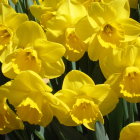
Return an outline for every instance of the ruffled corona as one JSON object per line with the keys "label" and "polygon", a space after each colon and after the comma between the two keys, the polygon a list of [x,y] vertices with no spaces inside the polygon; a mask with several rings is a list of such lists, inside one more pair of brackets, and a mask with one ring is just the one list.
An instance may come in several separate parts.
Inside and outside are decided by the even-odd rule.
{"label": "ruffled corona", "polygon": [[10,132],[14,130],[20,129],[24,129],[24,126],[21,120],[10,108],[7,104],[7,99],[5,97],[1,97],[0,102],[0,107],[1,105],[0,112],[0,134],[5,134]]}
{"label": "ruffled corona", "polygon": [[89,100],[85,98],[78,98],[72,108],[70,113],[73,121],[75,121],[78,125],[83,124],[94,123],[92,122],[101,121],[99,122],[104,123],[103,117],[97,105],[91,100]]}
{"label": "ruffled corona", "polygon": [[10,29],[3,25],[0,25],[0,46],[1,46],[0,50],[2,50],[5,46],[9,45],[13,36],[12,34],[13,34],[11,30],[12,29]]}
{"label": "ruffled corona", "polygon": [[120,83],[120,88],[121,88],[120,92],[123,98],[125,98],[127,101],[132,102],[140,102],[140,85],[139,87],[140,81],[140,70],[136,67],[127,67],[125,71],[122,79]]}

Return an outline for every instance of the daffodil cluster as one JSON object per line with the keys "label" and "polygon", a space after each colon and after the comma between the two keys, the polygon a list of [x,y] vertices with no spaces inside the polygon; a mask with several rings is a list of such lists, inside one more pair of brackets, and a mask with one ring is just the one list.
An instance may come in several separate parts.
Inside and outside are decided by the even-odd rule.
{"label": "daffodil cluster", "polygon": [[[24,122],[27,122],[32,125],[39,125],[45,127],[56,117],[61,124],[68,126],[76,126],[83,125],[88,129],[95,131],[95,125],[97,121],[104,124],[104,117],[114,110],[120,98],[124,98],[128,102],[136,103],[140,102],[140,23],[130,17],[130,5],[128,0],[42,0],[38,1],[32,0],[32,5],[28,7],[32,15],[33,20],[25,13],[18,13],[9,5],[7,0],[0,1],[0,61],[2,65],[1,69],[4,76],[10,79],[9,81],[0,87],[0,102],[1,106],[0,111],[0,134],[5,134],[17,129],[24,129]],[[86,53],[90,61],[98,61],[102,72],[106,80],[105,83],[95,84],[94,80],[86,73],[79,69],[72,70],[68,72],[65,69],[66,62],[71,63],[75,62],[75,64],[81,60]],[[50,81],[61,77],[63,79],[62,88],[56,91],[55,88],[58,89]],[[120,136],[120,140],[123,139],[125,130],[130,126],[124,128]],[[13,0],[13,4],[17,4],[21,1]],[[47,78],[47,82],[43,80]]]}

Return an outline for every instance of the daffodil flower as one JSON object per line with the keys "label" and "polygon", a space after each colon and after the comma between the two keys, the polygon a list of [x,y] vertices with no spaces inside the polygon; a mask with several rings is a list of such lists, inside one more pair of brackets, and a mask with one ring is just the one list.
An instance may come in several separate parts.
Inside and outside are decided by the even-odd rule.
{"label": "daffodil flower", "polygon": [[[140,80],[140,67],[139,63],[140,57],[140,51],[138,46],[136,46],[137,43],[138,45],[137,40],[134,46],[134,44],[126,44],[129,46],[125,47],[124,47],[123,51],[119,49],[116,52],[116,54],[111,53],[111,54],[104,57],[104,59],[101,59],[100,64],[101,69],[104,75],[107,79],[106,83],[111,85],[111,86],[119,97],[125,98],[128,102],[131,102],[136,103],[140,101],[140,90],[139,86]],[[139,42],[139,39],[138,40]]]}
{"label": "daffodil flower", "polygon": [[35,22],[31,21],[27,21],[21,25],[17,30],[16,34],[19,41],[17,49],[12,53],[7,56],[5,61],[2,66],[2,71],[4,75],[10,78],[13,78],[22,71],[28,70],[32,70],[36,72],[42,76],[43,77],[52,78],[60,76],[64,71],[65,68],[62,60],[61,59],[65,52],[65,49],[61,44],[48,41],[44,32],[40,25]]}
{"label": "daffodil flower", "polygon": [[75,126],[83,124],[86,127],[91,130],[95,130],[95,122],[97,121],[101,121],[99,122],[104,123],[103,116],[106,115],[114,109],[118,101],[118,98],[113,92],[108,84],[105,84],[95,85],[93,80],[88,76],[82,72],[81,72],[77,70],[72,70],[74,71],[69,72],[64,79],[63,83],[62,90],[58,91],[55,95],[57,97],[61,100],[67,105],[69,109],[69,113],[65,119],[60,120],[61,123],[68,126]]}
{"label": "daffodil flower", "polygon": [[[115,51],[116,48],[121,47],[122,47],[121,43],[135,40],[139,35],[140,33],[140,24],[136,21],[130,18],[129,17],[129,9],[126,13],[125,10],[122,14],[121,9],[125,9],[125,4],[126,3],[122,4],[122,7],[118,5],[118,7],[116,8],[110,5],[102,5],[96,2],[91,5],[90,10],[89,8],[90,17],[85,17],[77,23],[76,28],[76,32],[80,39],[84,40],[89,42],[88,53],[89,56],[91,60],[95,61],[106,55],[106,53],[112,49]],[[116,9],[119,9],[119,13],[118,10]]]}
{"label": "daffodil flower", "polygon": [[24,129],[24,126],[22,121],[16,114],[8,105],[7,103],[7,99],[6,97],[1,95],[0,98],[0,107],[1,105],[0,110],[0,134],[5,134],[10,132],[14,130],[23,129]]}
{"label": "daffodil flower", "polygon": [[65,58],[71,61],[76,61],[80,59],[84,54],[87,49],[87,45],[78,37],[75,31],[75,24],[83,17],[87,14],[87,12],[84,6],[81,4],[74,3],[69,0],[66,1],[62,1],[58,2],[57,6],[52,7],[54,6],[52,5],[56,3],[56,1],[48,1],[50,7],[40,6],[31,6],[30,9],[33,15],[39,19],[40,23],[43,27],[45,29],[48,40],[58,42],[64,45],[66,50],[65,55],[64,53]]}
{"label": "daffodil flower", "polygon": [[125,139],[130,140],[139,140],[140,138],[140,133],[139,135],[140,127],[140,122],[135,122],[131,123],[127,125],[124,127],[123,128],[121,131],[119,140],[127,140]]}
{"label": "daffodil flower", "polygon": [[[46,126],[47,125],[52,121],[53,117],[54,116],[55,116],[59,119],[63,119],[66,115],[68,111],[68,109],[66,105],[60,100],[58,99],[51,93],[52,89],[43,81],[41,77],[34,72],[32,71],[26,71],[22,72],[13,80],[7,83],[0,88],[1,93],[5,95],[10,103],[11,104],[15,107],[16,112],[20,119],[22,119],[22,120],[30,123],[31,124],[37,124],[42,126]],[[14,95],[14,99],[13,97]]]}
{"label": "daffodil flower", "polygon": [[[124,1],[120,0],[72,0],[72,2],[78,3],[82,3],[86,8],[88,10],[89,14],[91,14],[92,17],[93,13],[90,13],[90,10],[93,4],[96,3],[97,3],[101,5],[109,5],[114,8],[115,8],[115,9],[119,7],[120,8],[121,8],[120,12],[118,14],[122,15],[120,14],[122,13],[127,15],[130,14],[130,9],[128,0],[122,0]],[[122,16],[124,16],[123,14]]]}
{"label": "daffodil flower", "polygon": [[15,47],[16,48],[17,41],[16,40],[15,34],[16,30],[19,26],[20,25],[24,22],[28,20],[28,18],[26,14],[16,13],[13,8],[6,4],[2,3],[0,3],[0,61],[3,62],[6,56],[13,51]]}

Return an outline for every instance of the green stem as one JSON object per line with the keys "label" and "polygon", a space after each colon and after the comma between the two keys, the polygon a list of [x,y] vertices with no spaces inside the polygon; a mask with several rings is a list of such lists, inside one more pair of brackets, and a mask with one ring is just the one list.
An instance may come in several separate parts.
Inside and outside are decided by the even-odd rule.
{"label": "green stem", "polygon": [[18,131],[15,131],[15,133],[17,136],[19,140],[23,140],[23,138],[19,133]]}
{"label": "green stem", "polygon": [[130,124],[132,122],[134,122],[134,104],[133,103],[129,103],[129,120]]}

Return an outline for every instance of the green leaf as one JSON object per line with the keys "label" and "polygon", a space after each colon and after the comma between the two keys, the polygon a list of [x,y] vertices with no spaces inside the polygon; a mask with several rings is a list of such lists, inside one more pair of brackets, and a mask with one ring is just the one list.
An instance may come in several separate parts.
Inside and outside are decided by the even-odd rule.
{"label": "green leaf", "polygon": [[34,132],[37,137],[41,140],[45,140],[44,135],[44,128],[42,127],[40,127],[40,131],[35,130]]}
{"label": "green leaf", "polygon": [[105,131],[104,127],[100,122],[96,122],[95,129],[96,127],[95,131],[96,129],[95,133],[96,135],[96,139],[99,140],[109,140],[107,133]]}

